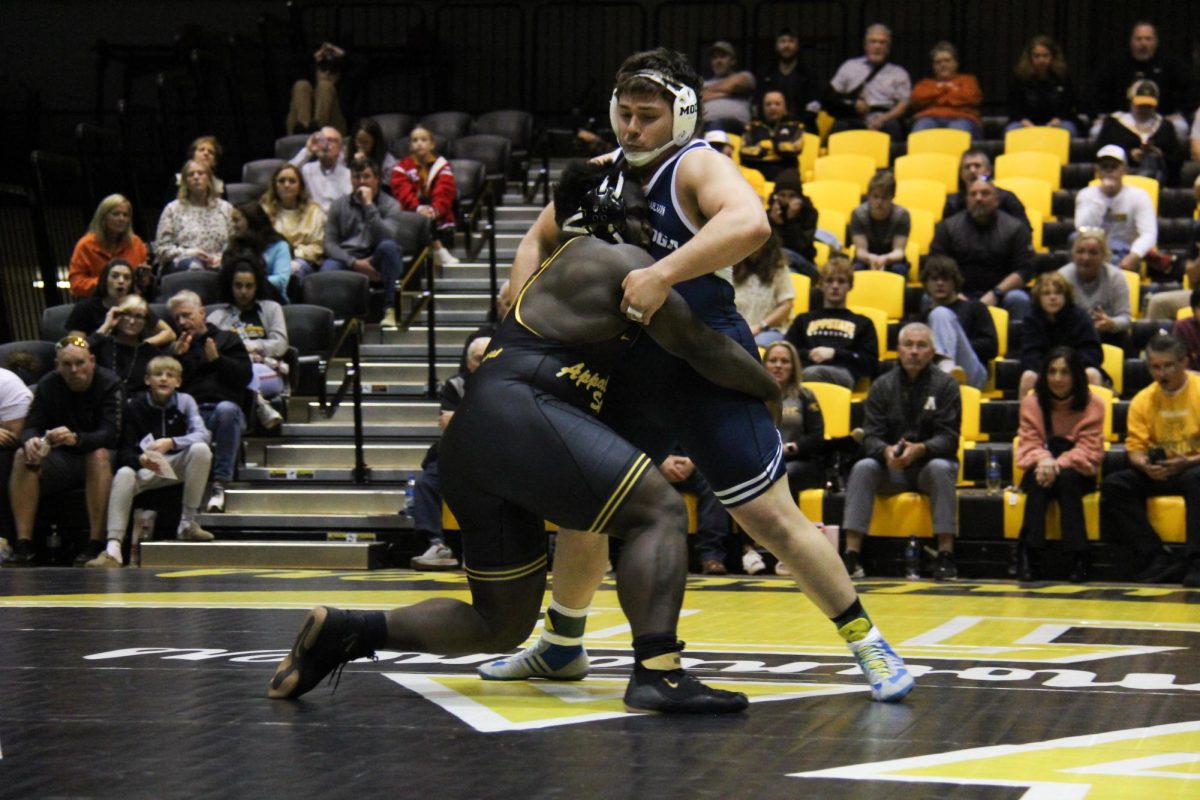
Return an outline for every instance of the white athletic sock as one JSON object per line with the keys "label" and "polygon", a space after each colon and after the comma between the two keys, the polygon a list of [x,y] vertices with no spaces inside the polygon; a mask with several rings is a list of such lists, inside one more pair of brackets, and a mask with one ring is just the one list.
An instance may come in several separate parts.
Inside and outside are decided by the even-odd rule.
{"label": "white athletic sock", "polygon": [[122,544],[121,540],[111,538],[107,540],[106,548],[106,552],[119,563],[123,563],[122,548]]}

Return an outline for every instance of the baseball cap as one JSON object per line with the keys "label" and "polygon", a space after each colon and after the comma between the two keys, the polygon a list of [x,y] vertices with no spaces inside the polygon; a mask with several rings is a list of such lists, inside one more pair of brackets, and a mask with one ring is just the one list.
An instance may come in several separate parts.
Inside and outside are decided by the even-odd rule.
{"label": "baseball cap", "polygon": [[711,45],[710,49],[710,53],[721,51],[736,57],[736,50],[730,42],[723,40],[718,40]]}
{"label": "baseball cap", "polygon": [[1097,161],[1104,158],[1114,158],[1122,163],[1126,163],[1126,154],[1124,149],[1117,145],[1112,144],[1101,147],[1096,154]]}

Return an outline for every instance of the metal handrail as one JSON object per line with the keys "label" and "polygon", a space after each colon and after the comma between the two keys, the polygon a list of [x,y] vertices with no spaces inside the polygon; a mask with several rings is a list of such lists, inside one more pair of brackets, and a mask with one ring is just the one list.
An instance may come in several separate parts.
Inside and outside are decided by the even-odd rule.
{"label": "metal handrail", "polygon": [[[360,344],[362,329],[362,320],[356,316],[346,321],[338,341],[331,350],[328,358],[322,366],[318,390],[319,409],[325,418],[330,419],[340,406],[348,389],[352,393],[355,460],[352,476],[355,483],[364,484],[370,482],[370,467],[366,464],[364,449],[365,441],[363,428]],[[328,362],[335,358],[348,343],[350,363],[347,367],[344,376],[331,401],[327,399],[325,371]]]}

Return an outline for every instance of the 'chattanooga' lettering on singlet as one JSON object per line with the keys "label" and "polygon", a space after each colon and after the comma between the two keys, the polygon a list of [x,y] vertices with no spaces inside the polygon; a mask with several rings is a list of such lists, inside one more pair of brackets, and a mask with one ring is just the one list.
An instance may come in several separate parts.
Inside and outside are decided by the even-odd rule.
{"label": "'chattanooga' lettering on singlet", "polygon": [[839,336],[850,340],[854,338],[857,326],[854,321],[827,317],[810,320],[806,330],[807,336],[811,337],[818,336],[822,337]]}
{"label": "'chattanooga' lettering on singlet", "polygon": [[599,412],[603,402],[604,394],[607,388],[608,377],[589,370],[583,361],[570,366],[561,368],[554,376],[560,378],[565,377],[572,381],[576,387],[592,393],[592,402],[589,407],[595,412]]}

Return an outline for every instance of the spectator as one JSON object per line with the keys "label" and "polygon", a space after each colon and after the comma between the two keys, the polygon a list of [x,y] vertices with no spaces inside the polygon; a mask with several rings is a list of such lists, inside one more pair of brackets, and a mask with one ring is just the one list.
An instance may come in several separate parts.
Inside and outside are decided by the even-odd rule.
{"label": "spectator", "polygon": [[[1146,311],[1146,318],[1152,320],[1174,320],[1179,310],[1189,306],[1190,293],[1188,289],[1160,291],[1151,295]],[[1195,197],[1197,209],[1192,227],[1190,242],[1183,269],[1186,285],[1194,287],[1200,286],[1200,174],[1193,183],[1193,193]]]}
{"label": "spectator", "polygon": [[[223,151],[218,139],[212,135],[205,135],[195,139],[189,146],[187,152],[187,159],[196,161],[209,169],[212,174],[212,187],[216,196],[223,196],[225,192],[223,181],[216,174],[217,167]],[[183,179],[181,174],[176,174],[176,187],[183,186]]]}
{"label": "spectator", "polygon": [[233,236],[223,256],[222,266],[228,260],[247,256],[264,264],[266,278],[281,301],[288,303],[287,288],[292,272],[291,251],[287,240],[276,231],[266,212],[257,201],[248,201],[237,206],[232,214]]}
{"label": "spectator", "polygon": [[[1153,382],[1135,396],[1129,407],[1125,445],[1131,467],[1108,474],[1102,484],[1103,519],[1111,524],[1111,532],[1131,546],[1147,566],[1132,579],[1146,583],[1169,582],[1183,576],[1183,586],[1200,588],[1200,416],[1194,412],[1200,405],[1200,375],[1187,372],[1185,365],[1186,352],[1182,342],[1164,334],[1150,339],[1145,352]],[[1150,496],[1183,495],[1186,508],[1186,566],[1167,551],[1148,521],[1145,500]]]}
{"label": "spectator", "polygon": [[196,160],[190,160],[184,165],[177,199],[169,203],[160,216],[155,243],[156,255],[162,274],[204,269],[215,270],[219,268],[220,258],[232,233],[232,206],[215,191],[211,168]]}
{"label": "spectator", "polygon": [[855,249],[854,270],[886,270],[907,279],[910,268],[905,252],[911,228],[911,220],[908,211],[893,202],[896,189],[896,182],[892,171],[882,170],[874,174],[869,181],[867,200],[852,212],[849,223],[849,234]]}
{"label": "spectator", "polygon": [[[455,569],[458,565],[457,558],[445,539],[442,523],[442,498],[438,468],[438,442],[434,442],[429,448],[421,464],[422,470],[415,478],[413,502],[411,512],[416,535],[427,541],[428,547],[422,554],[411,559],[410,565],[413,570],[433,571]],[[481,364],[491,340],[489,335],[473,338],[468,344],[464,367],[441,386],[439,393],[440,408],[438,419],[439,430],[444,431],[464,398],[469,384],[469,378]]]}
{"label": "spectator", "polygon": [[121,194],[113,194],[104,198],[97,207],[87,232],[76,244],[69,263],[68,274],[71,298],[78,300],[89,296],[94,292],[99,274],[107,263],[115,259],[120,259],[132,265],[142,265],[148,261],[148,252],[144,241],[132,231],[132,207],[130,202]]}
{"label": "spectator", "polygon": [[1096,138],[1097,145],[1101,148],[1111,145],[1121,147],[1127,155],[1130,171],[1134,174],[1153,178],[1161,184],[1177,182],[1181,165],[1185,157],[1185,151],[1175,127],[1157,110],[1159,90],[1153,81],[1143,80],[1130,85],[1128,110],[1109,114],[1104,120]]}
{"label": "spectator", "polygon": [[75,561],[80,566],[104,549],[104,529],[110,485],[112,481],[111,452],[116,446],[120,428],[122,393],[119,377],[97,364],[85,339],[69,335],[56,344],[56,370],[39,380],[21,434],[21,446],[15,456],[9,484],[10,498],[17,538],[10,566],[33,566],[35,559],[33,532],[40,497],[84,486],[90,539]]}
{"label": "spectator", "polygon": [[1074,302],[1074,290],[1067,278],[1059,272],[1049,272],[1039,276],[1033,288],[1033,305],[1025,319],[1021,339],[1021,363],[1023,370],[1017,396],[1022,397],[1033,388],[1048,353],[1057,346],[1067,346],[1076,351],[1085,368],[1088,383],[1102,384],[1101,368],[1103,356],[1098,333],[1090,313]]}
{"label": "spectator", "polygon": [[821,272],[820,289],[824,297],[824,308],[797,316],[786,333],[786,339],[795,346],[804,366],[803,380],[828,382],[852,389],[859,378],[872,378],[876,374],[879,351],[877,334],[871,319],[846,309],[846,296],[853,286],[854,272],[848,259],[840,255],[831,257]]}
{"label": "spectator", "polygon": [[853,466],[846,490],[846,505],[843,521],[846,539],[844,562],[851,577],[865,577],[860,560],[862,541],[869,530],[875,496],[914,491],[929,496],[938,554],[935,576],[939,581],[957,578],[957,569],[953,554],[957,525],[957,457],[961,424],[961,397],[957,383],[942,371],[931,367],[934,356],[932,333],[923,323],[909,323],[900,330],[898,343],[899,367],[883,374],[872,383],[865,405],[863,424],[865,457]]}
{"label": "spectator", "polygon": [[[363,117],[357,124],[351,134],[352,147],[345,150],[347,167],[356,158],[363,157],[373,162],[378,167],[380,176],[390,176],[398,161],[389,150],[390,146],[379,123],[373,117]],[[390,184],[381,187],[390,194],[391,190]]]}
{"label": "spectator", "polygon": [[213,452],[212,488],[206,508],[208,512],[220,513],[225,509],[225,485],[232,480],[246,420],[242,408],[244,394],[252,376],[251,363],[246,349],[237,335],[206,322],[204,305],[198,295],[187,290],[176,293],[167,303],[181,334],[174,347],[174,354],[183,367],[182,389],[198,403],[201,415],[212,436]]}
{"label": "spectator", "polygon": [[1159,43],[1155,25],[1145,21],[1139,21],[1132,27],[1128,55],[1122,53],[1103,59],[1095,75],[1095,90],[1092,110],[1098,116],[1092,134],[1099,129],[1106,115],[1126,106],[1125,88],[1138,80],[1152,80],[1160,89],[1159,111],[1170,118],[1179,140],[1187,136],[1186,116],[1191,112],[1193,99],[1189,66],[1177,57],[1159,52]]}
{"label": "spectator", "polygon": [[757,81],[760,94],[760,102],[767,92],[776,91],[782,93],[786,107],[790,114],[809,127],[815,127],[815,116],[806,110],[810,104],[815,104],[816,98],[808,75],[803,64],[799,58],[799,39],[791,29],[784,27],[777,33],[775,40],[775,59],[770,70],[761,75]]}
{"label": "spectator", "polygon": [[[148,341],[148,330],[151,313],[145,299],[138,295],[128,295],[113,310],[116,324],[108,328],[108,320],[95,332],[86,337],[97,364],[110,370],[121,379],[123,390],[127,397],[140,390],[144,385],[147,364],[160,353],[160,347]],[[164,321],[158,320],[159,324],[166,325]]]}
{"label": "spectator", "polygon": [[[983,150],[971,148],[965,151],[960,158],[959,179],[959,192],[947,194],[942,217],[945,219],[965,210],[967,206],[967,186],[976,179],[982,177],[991,179],[993,175],[992,166],[989,156]],[[1031,225],[1024,207],[1019,198],[1013,193],[996,185],[995,189],[999,199],[999,210],[1013,217],[1031,230]]]}
{"label": "spectator", "polygon": [[1190,131],[1190,140],[1191,160],[1196,161],[1200,161],[1200,108],[1196,112]]}
{"label": "spectator", "polygon": [[20,376],[6,368],[0,368],[0,487],[4,487],[0,494],[0,562],[12,555],[11,542],[16,539],[9,499],[8,489],[14,457],[21,440],[20,436],[32,398],[32,394]]}
{"label": "spectator", "polygon": [[447,249],[452,245],[456,222],[454,207],[457,192],[454,176],[448,161],[437,153],[436,144],[433,135],[428,129],[419,126],[410,133],[410,154],[391,171],[392,194],[399,201],[401,209],[421,214],[429,219],[434,233],[433,255],[436,264],[442,267],[458,263],[458,259]]}
{"label": "spectator", "polygon": [[1125,151],[1117,145],[1107,145],[1097,152],[1097,184],[1082,189],[1076,194],[1074,220],[1076,228],[1099,228],[1105,231],[1113,262],[1123,269],[1139,272],[1143,258],[1156,247],[1158,228],[1153,204],[1148,194],[1138,187],[1124,185],[1123,178],[1126,173]]}
{"label": "spectator", "polygon": [[1190,291],[1190,304],[1192,315],[1182,319],[1178,319],[1172,324],[1171,335],[1182,343],[1187,354],[1186,368],[1200,373],[1200,287]]}
{"label": "spectator", "polygon": [[826,442],[824,436],[824,417],[814,394],[801,384],[801,364],[799,355],[791,342],[781,341],[768,346],[763,355],[764,366],[780,386],[782,394],[782,413],[779,425],[791,494],[795,495],[804,489],[823,488],[826,484]]}
{"label": "spectator", "polygon": [[814,263],[816,257],[815,240],[818,217],[818,212],[808,197],[803,194],[801,180],[796,170],[784,170],[776,175],[775,189],[768,201],[768,218],[773,232],[779,235],[783,247],[797,256],[790,265],[793,271],[808,275],[814,282],[819,281],[819,274]]}
{"label": "spectator", "polygon": [[250,357],[253,375],[248,388],[254,393],[256,418],[265,429],[275,429],[282,421],[282,415],[267,401],[287,394],[287,364],[282,360],[288,349],[288,336],[282,306],[271,298],[260,260],[242,257],[233,259],[223,264],[219,279],[219,296],[223,305],[213,309],[207,316],[207,321],[221,330],[234,332],[240,337]]}
{"label": "spectator", "polygon": [[934,45],[931,53],[933,77],[922,79],[912,88],[911,105],[915,111],[912,132],[941,128],[949,128],[968,132],[974,140],[982,137],[981,113],[982,93],[975,76],[958,72],[959,65],[957,49],[950,42],[942,41]]}
{"label": "spectator", "polygon": [[1072,261],[1058,270],[1071,285],[1076,305],[1089,313],[1102,343],[1108,343],[1125,348],[1129,343],[1132,314],[1128,284],[1121,270],[1110,263],[1111,257],[1105,232],[1099,228],[1084,228],[1078,231],[1072,246]]}
{"label": "spectator", "polygon": [[966,384],[981,389],[986,385],[988,375],[987,365],[998,355],[999,341],[993,318],[987,307],[977,300],[968,299],[960,294],[963,282],[962,275],[953,259],[943,255],[932,255],[927,258],[921,276],[930,306],[920,317],[930,328],[933,336],[936,364],[944,371],[954,373],[956,367],[961,370]]}
{"label": "spectator", "polygon": [[322,260],[326,219],[325,213],[318,204],[310,198],[300,169],[290,163],[281,166],[275,170],[269,187],[262,197],[260,203],[270,219],[275,230],[287,241],[292,253],[290,272],[296,279],[298,283],[318,268]]}
{"label": "spectator", "polygon": [[773,181],[782,169],[797,169],[799,155],[804,147],[804,125],[792,117],[783,92],[771,89],[763,94],[761,119],[750,122],[746,128],[740,153],[742,166],[756,169],[769,181]]}
{"label": "spectator", "polygon": [[[733,143],[730,141],[728,133],[722,130],[709,130],[704,135],[704,141],[708,142],[711,147],[730,159],[735,159],[736,154]],[[739,168],[746,169],[743,165],[739,164]]]}
{"label": "spectator", "polygon": [[710,48],[710,64],[712,76],[704,81],[701,93],[701,110],[705,126],[711,129],[719,129],[738,134],[742,134],[751,119],[751,104],[755,89],[755,78],[750,71],[736,69],[738,62],[735,48],[727,41],[716,41]]}
{"label": "spectator", "polygon": [[346,119],[342,110],[337,88],[346,66],[346,55],[343,49],[329,42],[323,42],[313,55],[316,71],[316,84],[304,79],[297,80],[292,88],[289,108],[285,124],[286,131],[290,134],[311,131],[314,125],[321,127],[328,126],[339,131],[346,130]]}
{"label": "spectator", "polygon": [[888,61],[892,39],[891,29],[881,24],[874,24],[867,28],[864,39],[865,55],[842,62],[831,81],[822,104],[825,111],[837,119],[831,131],[866,128],[888,132],[894,141],[903,140],[905,133],[903,119],[909,107],[912,86],[908,72],[901,67]]}
{"label": "spectator", "polygon": [[333,201],[351,193],[351,176],[349,166],[342,163],[341,156],[344,144],[343,136],[337,128],[326,126],[311,135],[302,149],[289,162],[299,167],[310,196],[327,215]]}
{"label": "spectator", "polygon": [[[213,535],[201,527],[197,519],[212,459],[209,434],[194,399],[178,390],[182,380],[182,365],[171,356],[159,356],[151,361],[144,380],[146,389],[132,395],[124,404],[121,434],[108,506],[106,547],[85,565],[94,568],[120,568],[124,563],[122,547],[135,497],[142,492],[183,483],[184,488],[181,515],[177,530],[177,539],[189,541],[213,541]],[[169,478],[162,473],[164,462],[177,477]],[[161,461],[150,454],[162,455]],[[142,444],[149,438],[153,443]]]}
{"label": "spectator", "polygon": [[1016,65],[1009,95],[1009,121],[1006,130],[1035,126],[1059,127],[1067,130],[1073,139],[1081,136],[1075,98],[1061,46],[1051,36],[1037,35],[1032,38],[1024,48]]}
{"label": "spectator", "polygon": [[396,283],[400,276],[403,256],[395,240],[402,211],[399,203],[389,195],[380,192],[380,178],[373,163],[365,159],[356,159],[351,166],[353,193],[337,199],[329,209],[324,246],[325,257],[321,271],[348,269],[364,274],[374,283],[383,283],[386,301],[383,326],[395,326]]}
{"label": "spectator", "polygon": [[[124,259],[113,259],[103,267],[91,296],[76,302],[66,322],[67,329],[80,331],[89,336],[93,334],[108,335],[118,326],[118,306],[128,297],[135,295],[133,267]],[[152,346],[161,347],[175,340],[175,333],[167,323],[148,311],[144,329],[148,333],[147,342]]]}
{"label": "spectator", "polygon": [[794,304],[795,294],[786,258],[783,254],[779,236],[774,233],[752,254],[733,266],[733,285],[737,310],[745,318],[758,345],[763,346],[782,340]]}
{"label": "spectator", "polygon": [[1002,305],[1015,320],[1023,319],[1029,308],[1029,294],[1022,288],[1033,273],[1032,237],[1029,228],[1012,217],[998,210],[1000,200],[995,185],[990,179],[981,177],[973,180],[967,188],[967,209],[937,223],[930,249],[930,255],[948,255],[956,261],[964,278],[963,293],[966,297],[979,300],[987,305]]}
{"label": "spectator", "polygon": [[1038,375],[1033,393],[1021,397],[1016,464],[1025,472],[1020,485],[1026,500],[1018,547],[1018,578],[1024,582],[1040,578],[1047,505],[1052,499],[1059,502],[1063,548],[1071,560],[1070,581],[1077,583],[1086,581],[1089,564],[1082,495],[1095,488],[1095,477],[1104,454],[1103,443],[1104,401],[1089,390],[1083,362],[1073,348],[1058,346],[1050,350]]}

